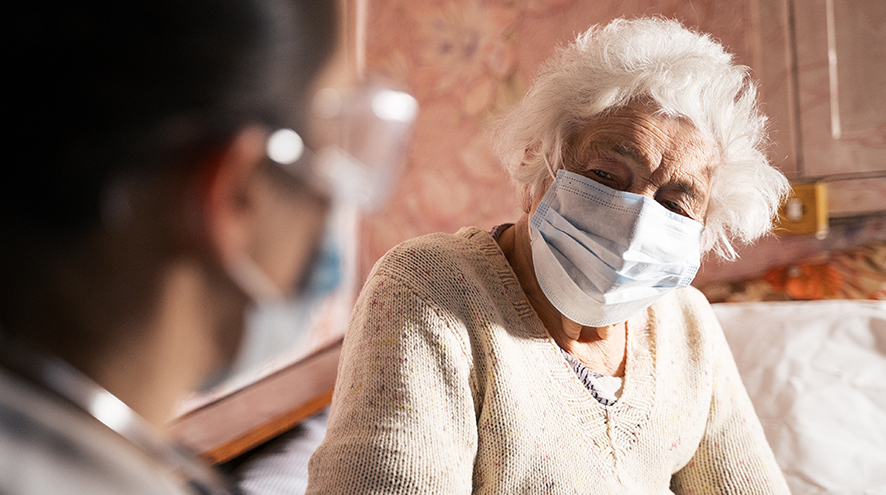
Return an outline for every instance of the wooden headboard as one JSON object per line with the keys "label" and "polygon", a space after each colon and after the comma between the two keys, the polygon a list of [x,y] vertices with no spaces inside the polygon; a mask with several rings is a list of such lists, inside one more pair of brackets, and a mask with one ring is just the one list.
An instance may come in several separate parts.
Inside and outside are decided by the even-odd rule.
{"label": "wooden headboard", "polygon": [[341,340],[317,351],[245,387],[190,411],[175,419],[171,426],[174,438],[210,463],[222,463],[250,450],[287,431],[308,417],[328,406],[331,400],[337,373],[337,366],[342,344]]}

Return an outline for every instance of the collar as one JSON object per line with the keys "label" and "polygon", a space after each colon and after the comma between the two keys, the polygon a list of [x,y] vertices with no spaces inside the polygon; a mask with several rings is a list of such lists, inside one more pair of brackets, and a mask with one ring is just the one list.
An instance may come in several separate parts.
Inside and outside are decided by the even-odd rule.
{"label": "collar", "polygon": [[50,393],[66,401],[112,430],[167,470],[174,479],[181,480],[182,485],[190,487],[194,492],[209,495],[230,495],[240,493],[222,474],[166,440],[154,427],[119,399],[68,363],[56,357],[42,353],[0,333],[0,364]]}

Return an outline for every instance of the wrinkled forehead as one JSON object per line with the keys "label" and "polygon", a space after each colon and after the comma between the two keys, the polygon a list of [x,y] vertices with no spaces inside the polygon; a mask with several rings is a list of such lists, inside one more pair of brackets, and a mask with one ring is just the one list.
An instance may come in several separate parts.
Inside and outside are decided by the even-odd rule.
{"label": "wrinkled forehead", "polygon": [[719,161],[719,149],[714,139],[700,129],[688,118],[678,115],[670,115],[649,101],[639,101],[599,114],[577,128],[566,140],[566,167],[570,165],[570,160],[583,160],[590,154],[605,152],[623,156],[639,164],[654,166],[667,162],[684,170],[679,171],[710,179]]}

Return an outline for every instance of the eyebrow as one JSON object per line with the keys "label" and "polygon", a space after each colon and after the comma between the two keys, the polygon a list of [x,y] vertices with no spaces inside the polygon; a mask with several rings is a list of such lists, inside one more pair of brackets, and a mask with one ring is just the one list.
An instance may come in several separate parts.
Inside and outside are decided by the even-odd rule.
{"label": "eyebrow", "polygon": [[671,185],[676,189],[694,199],[698,199],[702,197],[702,195],[698,187],[686,181],[677,181]]}
{"label": "eyebrow", "polygon": [[[609,147],[612,152],[635,161],[639,164],[648,165],[649,160],[639,149],[629,143],[622,142],[620,143],[610,143]],[[692,183],[687,181],[680,180],[668,185],[671,187],[690,197],[694,200],[699,199],[703,196],[700,189]]]}
{"label": "eyebrow", "polygon": [[612,143],[610,149],[615,153],[627,157],[639,163],[637,164],[648,164],[649,161],[647,157],[640,152],[636,147],[626,143]]}
{"label": "eyebrow", "polygon": [[633,162],[638,165],[646,167],[654,165],[648,156],[640,151],[640,149],[629,142],[619,141],[610,141],[604,144],[603,149],[614,154],[625,158]]}

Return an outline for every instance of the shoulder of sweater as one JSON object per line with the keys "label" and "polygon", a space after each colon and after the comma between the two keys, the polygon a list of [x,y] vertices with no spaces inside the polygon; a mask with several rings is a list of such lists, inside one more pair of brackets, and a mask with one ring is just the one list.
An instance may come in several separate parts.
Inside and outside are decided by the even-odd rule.
{"label": "shoulder of sweater", "polygon": [[[484,286],[490,281],[489,268],[495,264],[497,245],[488,233],[474,227],[467,227],[454,234],[435,233],[408,240],[394,247],[376,263],[357,304],[358,309],[371,310],[373,304],[385,304],[394,299],[401,301],[396,304],[405,311],[420,311],[419,318],[429,318],[432,314],[460,321],[467,321],[471,319],[466,312],[472,301],[491,304],[489,290]],[[419,325],[417,334],[443,333],[457,337],[464,355],[470,355],[466,329],[463,325],[439,326],[439,320],[424,320],[428,324]],[[406,297],[421,301],[419,305],[402,303]],[[498,251],[498,256],[505,256]]]}
{"label": "shoulder of sweater", "polygon": [[464,227],[455,234],[443,233],[433,233],[404,241],[387,252],[376,264],[371,275],[386,275],[405,280],[416,278],[425,278],[433,274],[437,276],[451,272],[461,272],[472,267],[497,248],[488,233],[475,227]]}
{"label": "shoulder of sweater", "polygon": [[713,332],[721,331],[718,320],[705,296],[696,288],[689,286],[672,291],[653,305],[653,310],[658,316],[660,322],[669,325],[673,322],[679,328],[688,334],[698,332],[703,335],[707,335]]}
{"label": "shoulder of sweater", "polygon": [[494,240],[488,233],[475,227],[467,227],[454,234],[435,233],[408,240],[394,247],[378,261],[367,279],[365,288],[382,285],[390,287],[389,282],[399,285],[406,290],[414,291],[415,295],[436,306],[440,305],[461,307],[464,300],[478,297],[485,300],[488,296],[489,290],[485,286],[497,280],[507,262]]}
{"label": "shoulder of sweater", "polygon": [[691,306],[697,308],[709,308],[710,305],[703,293],[692,285],[677,289],[672,292],[673,297],[682,305],[687,306]]}
{"label": "shoulder of sweater", "polygon": [[441,232],[428,234],[410,239],[403,242],[391,249],[386,255],[390,255],[407,250],[436,251],[455,251],[467,249],[474,249],[493,240],[488,232],[482,230],[476,227],[470,226],[464,227],[455,233],[445,233]]}

